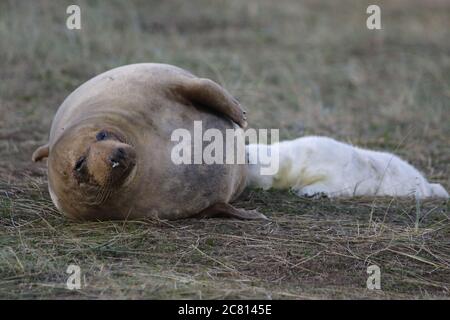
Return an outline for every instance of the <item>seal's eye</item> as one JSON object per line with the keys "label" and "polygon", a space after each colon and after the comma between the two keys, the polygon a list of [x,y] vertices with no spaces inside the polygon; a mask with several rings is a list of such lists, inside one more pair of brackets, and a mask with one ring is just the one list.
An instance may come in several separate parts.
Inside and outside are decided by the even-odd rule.
{"label": "seal's eye", "polygon": [[107,132],[102,130],[103,131],[98,132],[96,136],[96,140],[99,141],[106,140],[104,139],[108,138],[108,134]]}
{"label": "seal's eye", "polygon": [[84,164],[86,160],[86,158],[87,157],[83,156],[79,158],[75,164],[74,170],[75,170],[79,172],[80,172],[83,167]]}

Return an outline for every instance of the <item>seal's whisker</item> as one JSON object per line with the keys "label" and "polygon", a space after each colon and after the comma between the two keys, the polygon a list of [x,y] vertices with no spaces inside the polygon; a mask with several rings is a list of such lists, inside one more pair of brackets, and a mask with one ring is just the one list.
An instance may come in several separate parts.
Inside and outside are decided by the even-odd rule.
{"label": "seal's whisker", "polygon": [[112,192],[112,188],[113,180],[112,176],[110,176],[105,186],[102,191],[102,196],[100,200],[100,204],[103,204],[110,196]]}

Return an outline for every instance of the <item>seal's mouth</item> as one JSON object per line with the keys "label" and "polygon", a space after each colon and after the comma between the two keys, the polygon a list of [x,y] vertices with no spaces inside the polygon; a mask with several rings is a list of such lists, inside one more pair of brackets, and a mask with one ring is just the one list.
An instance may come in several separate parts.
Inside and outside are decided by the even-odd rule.
{"label": "seal's mouth", "polygon": [[136,154],[133,147],[130,146],[126,147],[121,146],[113,150],[106,160],[110,168],[111,181],[115,184],[120,183],[127,177],[136,164]]}
{"label": "seal's mouth", "polygon": [[123,147],[118,147],[120,148],[116,148],[108,158],[108,160],[111,165],[112,169],[123,167],[125,168],[132,164],[127,153]]}
{"label": "seal's mouth", "polygon": [[84,196],[82,201],[85,205],[92,206],[97,206],[102,205],[108,201],[114,199],[113,194],[117,193],[120,189],[132,181],[136,171],[136,154],[135,150],[131,145],[121,144],[109,149],[107,153],[98,153],[90,151],[86,157],[81,158],[82,168],[81,172],[75,171],[78,184],[82,191]]}
{"label": "seal's mouth", "polygon": [[90,146],[76,161],[73,166],[73,170],[74,176],[78,184],[88,185],[99,188],[108,188],[120,186],[127,178],[136,165],[136,152],[134,146],[120,142],[110,140],[96,143]]}

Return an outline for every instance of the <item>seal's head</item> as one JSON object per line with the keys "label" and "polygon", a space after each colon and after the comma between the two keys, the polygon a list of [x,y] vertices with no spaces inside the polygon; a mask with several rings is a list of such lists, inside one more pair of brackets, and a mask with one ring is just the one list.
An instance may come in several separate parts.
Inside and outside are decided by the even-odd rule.
{"label": "seal's head", "polygon": [[124,213],[110,212],[111,208],[117,208],[117,202],[121,199],[119,195],[122,188],[126,188],[132,178],[136,163],[136,152],[133,146],[119,130],[111,128],[100,128],[84,127],[66,131],[53,146],[50,151],[48,163],[49,185],[53,200],[65,214],[74,218],[93,219],[113,218]]}

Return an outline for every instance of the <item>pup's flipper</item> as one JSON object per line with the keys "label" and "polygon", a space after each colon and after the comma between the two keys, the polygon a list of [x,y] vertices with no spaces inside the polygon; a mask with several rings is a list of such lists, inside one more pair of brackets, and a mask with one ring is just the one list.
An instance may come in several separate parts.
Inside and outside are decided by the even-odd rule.
{"label": "pup's flipper", "polygon": [[236,208],[229,204],[225,203],[217,203],[205,209],[199,213],[196,217],[201,218],[233,218],[243,220],[270,220],[264,215],[255,210],[250,210],[240,209]]}
{"label": "pup's flipper", "polygon": [[430,186],[432,193],[432,197],[439,198],[449,199],[449,194],[442,185],[434,183],[431,183]]}

